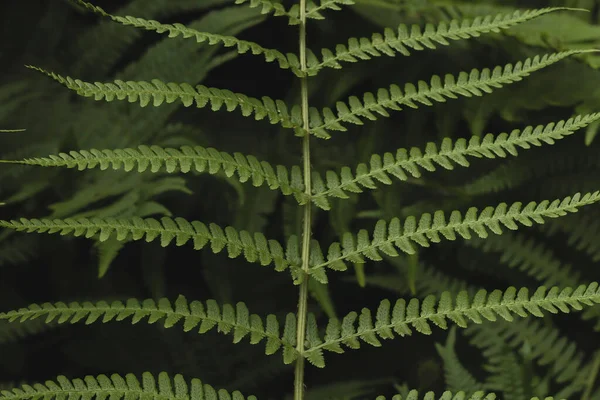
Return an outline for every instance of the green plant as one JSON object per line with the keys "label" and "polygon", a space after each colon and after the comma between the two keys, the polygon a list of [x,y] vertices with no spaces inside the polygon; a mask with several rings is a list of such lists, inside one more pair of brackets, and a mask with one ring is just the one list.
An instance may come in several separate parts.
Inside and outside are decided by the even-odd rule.
{"label": "green plant", "polygon": [[[352,1],[323,0],[319,5],[303,0],[291,9],[266,1],[249,1],[249,7],[261,7],[261,12],[287,18],[301,29],[299,55],[287,54],[229,36],[200,32],[179,24],[164,24],[140,18],[115,16],[81,0],[76,3],[115,22],[187,39],[232,47],[239,53],[251,53],[294,73],[300,79],[301,105],[292,107],[267,97],[259,99],[222,89],[173,83],[119,80],[109,83],[89,83],[33,67],[80,95],[107,101],[124,100],[157,106],[178,102],[187,107],[223,109],[291,129],[302,141],[303,166],[274,166],[251,155],[231,154],[206,147],[185,145],[178,148],[156,146],[107,150],[78,150],[46,157],[3,162],[50,167],[148,172],[220,174],[292,196],[303,212],[303,226],[301,238],[291,234],[284,244],[258,233],[178,218],[150,218],[146,215],[89,215],[0,221],[0,226],[17,231],[83,236],[111,245],[112,251],[126,241],[159,241],[162,246],[192,242],[196,251],[209,246],[213,253],[225,252],[232,258],[244,256],[246,261],[290,272],[299,289],[298,311],[279,318],[273,314],[263,318],[251,313],[244,304],[220,304],[214,300],[188,302],[182,295],[172,302],[166,299],[43,304],[1,313],[0,319],[10,322],[23,322],[45,316],[48,323],[124,321],[158,323],[169,329],[181,322],[185,331],[194,329],[203,334],[215,328],[221,333],[232,334],[235,344],[248,336],[252,345],[265,341],[265,354],[282,352],[284,364],[295,364],[294,398],[303,399],[305,360],[318,367],[325,367],[324,350],[337,353],[359,348],[362,342],[381,347],[381,340],[411,334],[413,330],[426,334],[432,333],[431,323],[446,330],[449,320],[462,328],[470,321],[477,323],[533,315],[541,318],[544,311],[564,313],[600,302],[600,291],[596,282],[579,286],[577,281],[562,289],[539,287],[530,295],[527,288],[442,294],[418,299],[382,300],[374,315],[367,308],[339,319],[332,317],[324,328],[308,310],[309,285],[328,284],[327,270],[342,271],[353,265],[406,254],[415,255],[418,249],[444,240],[471,239],[472,231],[481,238],[551,219],[562,216],[600,200],[600,191],[578,194],[550,201],[501,203],[492,207],[447,213],[443,211],[377,221],[372,234],[363,229],[354,234],[346,232],[325,251],[313,237],[313,207],[329,212],[354,193],[377,189],[378,183],[393,184],[393,177],[407,182],[421,177],[422,172],[470,165],[468,157],[495,159],[518,155],[518,150],[554,143],[598,121],[600,114],[579,115],[562,121],[495,135],[454,140],[446,138],[438,145],[430,142],[423,151],[415,147],[369,157],[369,163],[321,174],[311,167],[311,138],[326,139],[354,124],[389,116],[389,112],[465,97],[479,96],[520,80],[567,57],[589,55],[592,50],[573,49],[530,58],[514,64],[444,76],[402,86],[393,86],[336,103],[336,110],[308,106],[308,78],[327,68],[341,68],[344,62],[355,62],[383,55],[404,55],[507,28],[567,8],[547,8],[434,26],[429,24],[424,31],[403,26],[360,40],[352,39],[333,50],[322,50],[320,58],[306,47],[306,19],[322,19],[321,11],[352,5]],[[195,380],[188,384],[179,376],[143,374],[142,383],[131,375],[69,380],[61,377],[54,383],[2,392],[5,398],[106,396],[224,398],[231,396]],[[417,393],[411,391],[406,397],[415,398]],[[237,391],[231,397],[244,398]],[[441,398],[453,397],[448,391]]]}

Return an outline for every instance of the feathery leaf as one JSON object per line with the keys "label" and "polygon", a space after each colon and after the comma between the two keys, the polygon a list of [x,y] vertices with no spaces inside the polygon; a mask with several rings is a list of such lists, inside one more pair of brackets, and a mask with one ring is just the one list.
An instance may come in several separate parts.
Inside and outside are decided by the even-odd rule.
{"label": "feathery leaf", "polygon": [[326,261],[319,249],[311,255],[311,272],[326,267],[341,271],[347,268],[345,261],[364,263],[366,258],[375,261],[382,261],[381,252],[389,256],[398,256],[397,249],[409,254],[415,254],[414,244],[428,248],[431,242],[438,243],[444,238],[448,240],[457,240],[457,235],[465,239],[471,239],[471,230],[482,238],[486,238],[490,231],[495,234],[503,234],[502,225],[511,230],[519,229],[517,223],[526,226],[532,226],[534,222],[541,224],[545,222],[544,218],[554,218],[563,216],[570,212],[576,212],[580,207],[600,201],[600,191],[582,195],[578,193],[563,199],[556,199],[551,202],[547,200],[538,203],[533,201],[524,206],[520,201],[509,206],[505,203],[501,203],[495,207],[487,207],[481,211],[472,206],[463,216],[459,211],[452,211],[448,222],[443,211],[436,211],[433,215],[426,213],[417,218],[410,216],[402,224],[398,218],[394,218],[388,223],[383,220],[378,221],[373,232],[373,239],[370,239],[369,234],[366,230],[360,230],[356,236],[350,233],[344,234],[340,243],[336,242],[330,245]]}
{"label": "feathery leaf", "polygon": [[410,177],[421,178],[421,169],[428,171],[435,171],[439,165],[448,170],[454,169],[455,164],[468,168],[471,163],[464,157],[491,158],[513,156],[518,156],[518,148],[527,149],[545,144],[551,144],[600,119],[600,113],[595,113],[550,123],[546,125],[529,126],[521,131],[516,129],[509,133],[504,132],[497,135],[489,133],[482,137],[473,136],[468,140],[461,138],[453,142],[451,138],[445,138],[439,148],[432,141],[426,145],[424,152],[415,146],[409,150],[398,149],[395,156],[391,153],[386,153],[382,156],[375,154],[370,157],[369,165],[362,163],[355,168],[355,174],[349,167],[345,167],[339,172],[327,171],[325,184],[321,175],[314,173],[314,180],[322,190],[313,189],[313,202],[322,208],[329,209],[329,204],[325,197],[331,196],[341,198],[349,198],[346,192],[361,193],[363,188],[376,189],[376,182],[390,185],[392,176],[404,181]]}
{"label": "feathery leaf", "polygon": [[252,155],[246,156],[240,153],[231,154],[211,148],[183,146],[179,149],[140,145],[137,149],[131,148],[108,150],[99,150],[95,149],[74,151],[38,158],[32,158],[16,161],[0,161],[0,162],[13,163],[46,167],[57,167],[76,168],[81,171],[87,169],[98,168],[102,170],[109,169],[131,171],[135,169],[139,172],[149,170],[154,173],[164,170],[169,173],[177,172],[188,173],[192,171],[203,173],[216,174],[222,171],[227,177],[237,176],[241,183],[251,180],[252,184],[257,187],[266,184],[271,190],[279,189],[285,195],[294,195],[302,205],[306,203],[301,168],[297,166],[292,167],[291,172],[284,166],[278,165],[274,167],[266,161],[260,161]]}
{"label": "feathery leaf", "polygon": [[227,47],[236,47],[238,54],[244,54],[249,52],[254,55],[262,55],[266,62],[277,62],[280,68],[285,69],[290,69],[296,76],[301,77],[307,75],[301,71],[299,59],[295,54],[289,54],[285,55],[277,50],[265,48],[256,43],[242,40],[232,36],[228,36],[198,31],[179,23],[171,24],[163,24],[157,21],[130,16],[121,17],[110,14],[101,8],[83,0],[70,0],[97,14],[107,17],[120,24],[144,29],[166,34],[171,38],[180,36],[184,38],[194,38],[197,43],[207,43],[210,45],[216,45],[221,44]]}
{"label": "feathery leaf", "polygon": [[111,237],[116,237],[118,241],[129,240],[143,240],[149,242],[159,239],[163,248],[174,241],[177,246],[182,246],[191,240],[195,250],[199,250],[208,245],[214,253],[218,253],[225,249],[230,258],[235,258],[243,255],[248,262],[259,263],[264,266],[274,263],[276,271],[283,271],[289,267],[296,268],[287,259],[281,244],[274,240],[269,240],[261,233],[252,234],[246,231],[238,231],[231,227],[222,228],[214,223],[207,225],[198,221],[188,221],[179,217],[174,219],[166,217],[160,219],[134,217],[121,219],[109,218],[68,218],[63,220],[59,219],[22,219],[9,221],[0,221],[0,227],[31,233],[43,233],[67,235],[90,238],[96,236],[101,243]]}
{"label": "feathery leaf", "polygon": [[[421,396],[417,390],[410,390],[406,396],[399,394],[392,396],[389,400],[495,400],[497,396],[493,393],[476,392],[469,396],[461,391],[457,392],[445,391],[440,395],[436,396],[434,392],[427,392]],[[375,400],[386,400],[386,396],[378,396]],[[547,400],[553,400],[551,399],[544,399]]]}
{"label": "feathery leaf", "polygon": [[245,396],[237,390],[231,393],[223,389],[218,390],[207,384],[202,383],[199,379],[193,379],[189,382],[184,379],[182,375],[176,375],[172,378],[165,372],[159,373],[157,377],[148,372],[143,372],[141,381],[133,374],[128,374],[124,377],[118,374],[93,376],[87,376],[82,379],[69,379],[64,376],[58,376],[55,381],[47,381],[43,384],[26,385],[8,390],[0,391],[0,400],[23,400],[43,398],[47,400],[68,398],[72,400],[81,400],[94,398],[120,400],[124,399],[137,400],[148,399],[175,400],[185,398],[191,400],[227,399],[242,400],[256,400],[256,396]]}
{"label": "feathery leaf", "polygon": [[[125,302],[117,301],[110,303],[101,301],[94,304],[90,302],[79,303],[75,302],[67,304],[62,302],[54,303],[33,304],[25,308],[0,313],[0,321],[23,322],[45,316],[46,324],[55,321],[59,324],[69,323],[73,324],[82,321],[87,325],[97,322],[106,323],[114,320],[121,321],[131,318],[131,323],[135,324],[147,318],[149,325],[161,320],[164,328],[169,328],[183,321],[183,328],[186,332],[196,329],[201,335],[216,327],[218,332],[234,335],[233,342],[237,343],[249,335],[251,344],[257,344],[266,339],[266,354],[274,354],[283,346],[286,352],[295,353],[295,338],[279,334],[279,323],[274,315],[267,315],[266,326],[261,317],[250,313],[244,303],[239,302],[234,306],[227,304],[221,306],[214,300],[188,302],[184,296],[179,296],[174,303],[164,298],[156,302],[151,299],[144,300],[130,299]],[[287,320],[295,318],[294,314],[289,314]]]}
{"label": "feathery leaf", "polygon": [[340,353],[344,352],[342,344],[352,349],[360,349],[360,340],[374,346],[381,346],[380,339],[392,339],[396,334],[400,336],[411,335],[414,329],[420,333],[428,335],[432,333],[430,322],[443,329],[448,329],[448,319],[460,327],[465,328],[469,320],[479,325],[485,321],[496,321],[499,317],[507,321],[514,321],[514,314],[521,317],[533,316],[542,317],[545,310],[555,314],[560,312],[567,313],[572,309],[581,310],[584,306],[591,306],[600,302],[600,289],[598,283],[594,282],[589,285],[581,285],[574,290],[568,287],[563,289],[540,287],[530,296],[529,289],[509,287],[506,291],[495,290],[491,292],[481,289],[471,298],[467,292],[460,292],[454,300],[449,292],[442,293],[439,299],[432,295],[422,300],[415,298],[408,300],[400,299],[392,306],[389,300],[383,300],[376,311],[374,320],[370,310],[365,308],[359,313],[351,312],[341,321],[334,319],[329,321],[323,343],[307,349],[306,355],[324,350]]}
{"label": "feathery leaf", "polygon": [[344,131],[348,129],[341,123],[363,124],[362,119],[375,120],[380,116],[389,116],[387,109],[399,111],[404,107],[419,108],[420,104],[430,106],[437,102],[446,102],[447,98],[457,99],[459,95],[467,97],[481,96],[505,85],[520,81],[525,77],[536,71],[554,64],[567,57],[574,55],[592,52],[597,50],[572,50],[539,56],[503,66],[497,66],[491,70],[487,68],[480,70],[474,69],[469,72],[460,72],[457,77],[447,74],[443,79],[435,74],[428,83],[420,80],[417,84],[405,84],[403,89],[396,85],[392,85],[389,89],[379,89],[376,95],[370,92],[364,93],[362,102],[357,96],[350,97],[348,103],[336,102],[337,115],[329,108],[324,108],[321,115],[317,113],[311,114],[311,133],[320,136],[326,135],[328,129]]}
{"label": "feathery leaf", "polygon": [[157,107],[165,103],[169,104],[178,101],[186,107],[194,105],[198,108],[210,106],[212,111],[217,111],[223,108],[230,112],[234,111],[239,108],[242,115],[246,117],[253,115],[255,120],[262,120],[267,118],[271,124],[279,124],[285,128],[293,128],[299,135],[303,133],[299,107],[295,106],[290,113],[285,103],[280,100],[274,100],[265,96],[261,100],[223,89],[211,88],[201,85],[194,87],[185,83],[165,83],[155,78],[151,82],[141,81],[128,81],[116,80],[111,83],[105,83],[97,82],[91,83],[59,75],[34,66],[26,66],[29,68],[43,73],[69,89],[84,97],[93,97],[98,101],[103,100],[109,102],[117,100],[126,100],[131,103],[138,102],[142,108],[150,104]]}
{"label": "feathery leaf", "polygon": [[365,37],[349,39],[347,45],[341,44],[337,45],[334,51],[327,49],[321,49],[322,61],[308,68],[307,73],[313,75],[323,68],[342,68],[341,62],[354,62],[384,55],[393,56],[399,53],[405,56],[411,55],[410,49],[417,51],[429,49],[436,49],[438,45],[450,45],[449,40],[459,40],[479,37],[481,34],[500,31],[552,12],[564,10],[581,10],[576,8],[558,7],[550,7],[541,9],[523,10],[517,10],[509,14],[488,15],[460,21],[456,20],[440,23],[436,26],[427,23],[423,31],[419,25],[408,26],[403,24],[399,25],[396,32],[388,27],[383,33],[373,33],[370,39]]}

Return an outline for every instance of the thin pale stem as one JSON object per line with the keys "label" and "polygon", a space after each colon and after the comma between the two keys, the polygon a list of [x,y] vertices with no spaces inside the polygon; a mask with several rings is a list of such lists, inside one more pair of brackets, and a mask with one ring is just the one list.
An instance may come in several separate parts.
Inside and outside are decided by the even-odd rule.
{"label": "thin pale stem", "polygon": [[[298,356],[295,367],[294,400],[302,400],[304,397],[305,339],[308,299],[309,262],[312,218],[311,213],[311,171],[310,148],[308,90],[308,84],[306,75],[301,78],[301,103],[303,124],[304,132],[302,149],[303,155],[303,169],[305,192],[308,200],[304,206],[304,215],[302,247],[302,265],[303,277],[300,287],[299,293],[297,331],[297,348]],[[300,63],[302,72],[306,72],[307,68],[306,55],[306,0],[300,0],[300,34],[299,43]]]}

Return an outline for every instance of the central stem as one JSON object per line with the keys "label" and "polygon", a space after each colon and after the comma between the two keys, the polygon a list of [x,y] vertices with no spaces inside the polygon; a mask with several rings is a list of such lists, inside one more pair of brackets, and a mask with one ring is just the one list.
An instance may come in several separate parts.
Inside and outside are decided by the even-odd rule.
{"label": "central stem", "polygon": [[[304,133],[302,141],[303,170],[306,199],[304,206],[304,218],[302,238],[302,281],[300,285],[297,321],[297,349],[298,355],[295,368],[294,400],[302,400],[304,396],[305,341],[307,314],[309,275],[309,263],[312,219],[311,212],[311,173],[309,119],[308,90],[307,74],[301,78],[301,105]],[[307,69],[306,52],[306,0],[300,0],[300,29],[299,48],[301,69],[305,74]]]}

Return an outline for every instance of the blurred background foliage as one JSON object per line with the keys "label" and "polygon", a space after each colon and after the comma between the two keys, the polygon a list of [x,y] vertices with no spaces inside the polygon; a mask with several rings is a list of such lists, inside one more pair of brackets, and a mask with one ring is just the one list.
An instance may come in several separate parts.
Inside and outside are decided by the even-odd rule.
{"label": "blurred background foliage", "polygon": [[[162,80],[225,88],[257,97],[267,95],[297,104],[299,88],[292,75],[254,57],[185,40],[172,40],[91,16],[67,1],[7,0],[0,2],[0,129],[25,128],[25,132],[0,134],[1,159],[41,156],[77,149],[109,149],[155,144],[172,147],[188,144],[242,152],[285,165],[300,164],[300,144],[289,132],[225,112],[180,108],[176,103],[150,109],[124,103],[99,103],[78,96],[24,66],[30,64],[87,81]],[[215,298],[221,302],[245,301],[256,313],[287,312],[296,308],[297,291],[288,276],[187,247],[163,249],[157,243],[95,243],[88,240],[0,231],[0,302],[2,311],[36,302],[186,296],[191,299]],[[406,57],[384,58],[324,72],[310,81],[310,102],[316,106],[331,106],[336,100],[395,83],[413,82],[438,74],[502,65],[556,50],[600,46],[599,0],[357,0],[357,5],[309,26],[309,47],[315,51],[402,23],[423,25],[439,21],[510,12],[518,8],[562,6],[587,8],[590,12],[553,13],[500,34],[493,34]],[[364,306],[375,306],[383,297],[418,296],[471,287],[499,288],[545,284],[578,284],[600,279],[600,208],[591,207],[582,212],[542,226],[483,241],[442,243],[413,257],[402,257],[375,265],[357,265],[353,271],[330,276],[330,287],[312,285],[312,310],[321,316],[342,314]],[[20,326],[0,325],[0,386],[50,379],[59,374],[75,377],[89,374],[169,371],[199,378],[215,386],[241,390],[265,398],[282,398],[292,386],[292,370],[247,344],[234,346],[224,336],[210,335],[200,337],[175,330],[109,324],[92,329],[77,325],[50,328],[34,322]],[[293,201],[265,188],[253,188],[226,177],[66,170],[4,165],[0,169],[0,217],[114,217],[174,215],[264,233],[277,239],[298,232],[302,220]],[[455,100],[426,109],[408,110],[314,143],[314,169],[325,170],[367,161],[370,155],[442,139],[503,132],[564,119],[578,113],[600,112],[600,55],[592,54],[539,71],[524,81],[480,98]],[[338,203],[330,213],[315,212],[315,237],[327,243],[343,232],[372,226],[377,219],[517,201],[552,199],[599,188],[598,123],[556,145],[528,151],[517,158],[474,162],[473,168],[427,174],[422,180],[396,184]],[[307,379],[310,398],[353,398],[402,389],[440,390],[452,385],[447,369],[458,370],[454,349],[475,380],[485,381],[489,370],[480,368],[485,359],[464,337],[437,331],[432,337],[416,336],[331,358],[326,370],[309,369]],[[113,13],[188,24],[198,30],[238,36],[284,51],[296,51],[298,35],[280,19],[269,19],[230,0],[98,0],[94,3]],[[528,384],[504,395],[507,399],[554,393],[571,384],[573,393],[582,392],[581,374],[562,382],[534,355],[541,339],[534,337],[530,321],[503,351],[529,375]],[[543,326],[578,348],[582,364],[588,365],[599,340],[592,323],[573,317],[543,320]],[[501,337],[503,327],[491,333]]]}

